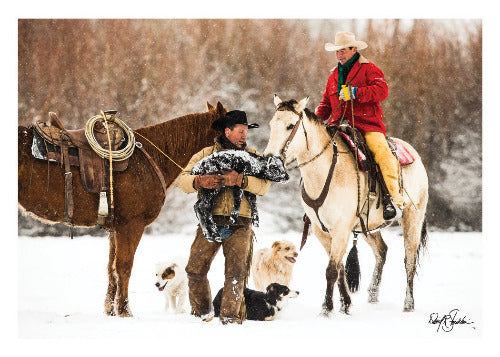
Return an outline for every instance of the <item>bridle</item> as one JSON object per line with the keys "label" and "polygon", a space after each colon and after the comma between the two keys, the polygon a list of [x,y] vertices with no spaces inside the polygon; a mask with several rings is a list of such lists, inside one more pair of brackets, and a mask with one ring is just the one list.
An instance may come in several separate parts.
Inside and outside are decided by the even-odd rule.
{"label": "bridle", "polygon": [[290,111],[297,115],[299,118],[285,142],[284,146],[280,151],[280,155],[285,163],[285,167],[290,170],[296,169],[304,166],[312,162],[322,155],[328,147],[332,144],[334,145],[334,152],[337,152],[336,147],[336,143],[334,139],[338,131],[338,127],[332,136],[332,137],[319,153],[314,156],[310,159],[293,167],[289,168],[287,167],[292,162],[286,163],[286,153],[299,128],[300,124],[302,124],[302,126],[306,140],[306,147],[308,151],[308,138],[306,130],[303,123],[303,117],[304,111],[298,112],[291,106],[283,105],[283,102],[277,105],[276,111]]}
{"label": "bridle", "polygon": [[[291,111],[299,117],[298,121],[296,122],[283,147],[280,151],[280,155],[284,160],[283,159],[284,163],[286,159],[286,153],[291,142],[295,136],[298,130],[299,126],[302,121],[303,117],[303,112],[298,112],[293,108],[287,108],[280,103],[277,107],[276,111]],[[307,142],[307,134],[303,125],[302,124],[304,132],[304,133],[306,137],[306,145],[308,145]]]}

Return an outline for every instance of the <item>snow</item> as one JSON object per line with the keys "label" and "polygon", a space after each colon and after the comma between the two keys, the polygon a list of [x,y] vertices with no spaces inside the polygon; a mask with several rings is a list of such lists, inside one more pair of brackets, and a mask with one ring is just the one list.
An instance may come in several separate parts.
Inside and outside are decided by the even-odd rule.
{"label": "snow", "polygon": [[[482,233],[450,233],[430,232],[427,251],[421,256],[419,272],[414,283],[415,311],[410,313],[402,312],[405,290],[405,275],[403,261],[403,241],[398,227],[384,231],[384,237],[389,249],[381,284],[378,304],[369,304],[367,290],[374,263],[374,258],[368,245],[362,240],[357,244],[361,268],[360,291],[352,295],[351,315],[339,313],[339,293],[335,287],[334,299],[335,311],[329,318],[319,316],[324,295],[327,255],[314,236],[309,236],[308,242],[298,256],[291,288],[300,291],[300,296],[291,300],[276,320],[267,322],[246,321],[241,325],[224,326],[216,318],[207,324],[188,314],[176,314],[164,311],[164,296],[154,287],[156,262],[178,256],[187,258],[194,233],[163,236],[144,236],[137,250],[129,290],[129,301],[134,318],[107,317],[103,312],[104,298],[107,284],[108,239],[87,236],[76,238],[18,238],[18,337],[23,340],[23,349],[54,342],[53,353],[63,352],[67,341],[77,341],[78,348],[70,344],[70,354],[121,348],[127,353],[147,351],[164,354],[173,348],[185,351],[196,349],[207,353],[218,351],[213,346],[231,346],[250,351],[288,346],[291,354],[342,345],[347,348],[346,342],[361,352],[377,339],[390,340],[392,346],[403,345],[409,339],[423,339],[432,343],[447,341],[464,344],[479,343],[483,337],[482,296],[484,282],[482,276]],[[430,314],[437,313],[441,318],[453,309],[460,309],[456,319],[464,317],[473,324],[456,325],[451,332],[438,331],[438,325],[429,323]],[[300,246],[301,233],[273,234],[268,230],[256,228],[257,239],[254,250],[269,246],[276,240],[287,239]],[[224,258],[220,250],[213,263],[209,275],[213,297],[223,285]],[[109,342],[120,338],[120,346]],[[140,342],[144,338],[156,340],[149,342]],[[251,277],[248,284],[253,287]],[[79,339],[90,339],[88,343]]]}

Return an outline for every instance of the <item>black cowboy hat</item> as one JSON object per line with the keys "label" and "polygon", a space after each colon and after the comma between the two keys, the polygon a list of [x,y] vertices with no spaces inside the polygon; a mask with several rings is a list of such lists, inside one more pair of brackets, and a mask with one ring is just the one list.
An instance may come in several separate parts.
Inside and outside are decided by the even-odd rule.
{"label": "black cowboy hat", "polygon": [[226,127],[229,127],[236,124],[240,124],[247,125],[249,129],[258,128],[259,124],[256,123],[248,124],[246,114],[244,111],[234,110],[227,112],[225,116],[218,119],[212,123],[211,128],[217,131],[224,131]]}

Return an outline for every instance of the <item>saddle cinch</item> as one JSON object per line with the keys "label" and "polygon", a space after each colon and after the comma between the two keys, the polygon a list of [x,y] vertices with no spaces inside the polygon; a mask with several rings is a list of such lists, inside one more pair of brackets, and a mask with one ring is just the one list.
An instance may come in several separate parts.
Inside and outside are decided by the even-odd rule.
{"label": "saddle cinch", "polygon": [[[33,123],[34,137],[32,147],[32,153],[35,158],[42,159],[58,163],[65,168],[65,222],[70,224],[73,211],[72,179],[70,165],[79,167],[82,185],[85,191],[91,193],[101,193],[109,190],[109,159],[102,158],[93,150],[88,141],[84,129],[70,130],[65,129],[55,113],[50,112],[48,121]],[[113,110],[103,112],[106,117],[112,151],[116,151],[126,144],[126,133],[113,119],[117,111]],[[93,127],[93,134],[97,143],[104,149],[109,150],[108,135],[102,121],[96,121]],[[121,161],[113,161],[112,168],[113,172],[122,172],[128,167],[128,159]],[[104,224],[101,217],[99,224]]]}

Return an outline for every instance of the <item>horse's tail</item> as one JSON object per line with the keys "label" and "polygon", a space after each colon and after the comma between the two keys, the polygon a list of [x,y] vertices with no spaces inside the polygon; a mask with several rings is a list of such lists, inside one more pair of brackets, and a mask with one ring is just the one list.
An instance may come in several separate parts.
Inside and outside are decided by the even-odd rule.
{"label": "horse's tail", "polygon": [[417,252],[417,264],[418,264],[421,252],[423,249],[424,251],[427,246],[428,235],[427,228],[427,224],[426,217],[424,217],[423,224],[422,224],[420,241]]}
{"label": "horse's tail", "polygon": [[357,241],[356,238],[353,242],[353,246],[350,251],[347,257],[345,266],[347,283],[350,291],[354,292],[358,291],[359,287],[360,278],[361,274],[358,256],[358,251],[356,245]]}

